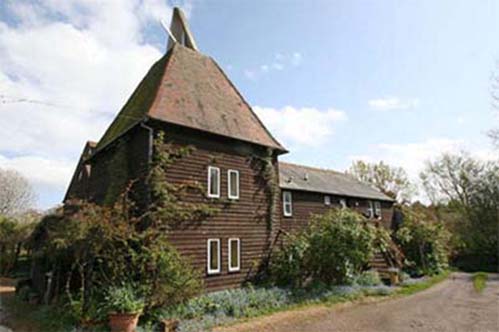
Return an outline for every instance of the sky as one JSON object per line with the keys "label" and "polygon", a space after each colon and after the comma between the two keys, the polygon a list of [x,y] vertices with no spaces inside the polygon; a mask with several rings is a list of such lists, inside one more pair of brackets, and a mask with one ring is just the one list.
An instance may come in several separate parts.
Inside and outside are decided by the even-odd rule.
{"label": "sky", "polygon": [[499,116],[491,107],[490,86],[492,73],[499,68],[499,2],[492,0],[469,1],[309,0],[234,1],[182,0],[1,0],[0,5],[0,167],[16,169],[30,180],[37,192],[37,208],[46,209],[61,202],[86,140],[98,140],[151,65],[165,53],[167,38],[159,20],[169,23],[172,6],[183,7],[200,51],[218,62],[275,137],[291,152],[281,160],[344,171],[354,160],[381,161],[405,168],[415,182],[426,160],[432,160],[442,153],[465,150],[480,159],[489,160],[497,156],[485,134],[490,128],[499,127]]}

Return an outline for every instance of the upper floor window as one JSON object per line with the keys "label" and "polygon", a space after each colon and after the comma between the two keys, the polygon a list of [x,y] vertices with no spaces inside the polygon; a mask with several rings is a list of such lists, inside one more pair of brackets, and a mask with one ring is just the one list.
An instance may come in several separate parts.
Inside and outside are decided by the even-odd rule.
{"label": "upper floor window", "polygon": [[238,199],[239,197],[239,171],[235,170],[228,170],[228,198],[231,199]]}
{"label": "upper floor window", "polygon": [[369,219],[374,218],[374,205],[373,201],[368,201],[367,215]]}
{"label": "upper floor window", "polygon": [[382,214],[381,203],[379,201],[375,201],[377,202],[374,202],[375,213],[375,217],[379,219],[382,219]]}
{"label": "upper floor window", "polygon": [[228,268],[229,272],[233,272],[241,270],[240,269],[240,239],[238,238],[230,238],[228,241]]}
{"label": "upper floor window", "polygon": [[208,166],[208,197],[212,197],[216,198],[220,197],[220,169],[217,167]]}
{"label": "upper floor window", "polygon": [[340,199],[340,201],[339,202],[342,209],[346,209],[347,207],[347,203],[346,199]]}
{"label": "upper floor window", "polygon": [[292,216],[292,195],[290,191],[283,191],[283,212],[284,216]]}
{"label": "upper floor window", "polygon": [[329,206],[330,204],[331,206],[331,197],[329,195],[325,195],[324,198],[324,204]]}
{"label": "upper floor window", "polygon": [[221,258],[220,249],[220,239],[208,239],[207,244],[207,270],[208,274],[211,274],[220,273],[221,269],[220,262]]}

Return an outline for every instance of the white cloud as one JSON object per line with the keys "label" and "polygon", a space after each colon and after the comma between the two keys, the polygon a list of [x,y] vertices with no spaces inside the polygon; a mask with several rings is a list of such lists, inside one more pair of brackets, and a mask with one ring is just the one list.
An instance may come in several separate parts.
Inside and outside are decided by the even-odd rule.
{"label": "white cloud", "polygon": [[255,68],[248,68],[243,71],[244,76],[249,79],[254,81],[263,76],[268,74],[272,72],[280,72],[285,70],[290,67],[297,67],[301,65],[303,60],[302,54],[298,52],[291,53],[276,53],[273,58],[271,62],[261,64]]}
{"label": "white cloud", "polygon": [[[17,24],[9,24],[0,21],[0,115],[0,166],[15,168],[38,185],[61,191],[67,186],[80,153],[86,140],[98,140],[110,122],[154,61],[160,58],[162,52],[144,41],[144,32],[147,27],[157,25],[158,19],[170,19],[171,10],[166,1],[160,0],[46,0],[42,2],[21,1],[9,2],[7,6],[8,13]],[[188,16],[191,9],[190,3],[186,4]]]}
{"label": "white cloud", "polygon": [[338,122],[346,120],[346,114],[342,111],[330,108],[331,109],[321,110],[314,108],[296,108],[291,106],[287,106],[279,109],[255,106],[254,110],[269,130],[286,146],[300,145],[316,147],[325,143],[333,135],[335,126]]}
{"label": "white cloud", "polygon": [[410,99],[401,99],[397,97],[387,97],[385,98],[374,99],[367,101],[370,107],[375,110],[382,111],[399,110],[403,110],[416,108],[419,104],[419,99],[414,98]]}
{"label": "white cloud", "polygon": [[299,66],[302,62],[302,57],[301,53],[297,52],[294,52],[291,58],[291,64],[295,66]]}
{"label": "white cloud", "polygon": [[0,155],[0,168],[9,169],[15,169],[25,176],[35,187],[42,187],[49,188],[53,190],[63,191],[67,188],[68,182],[77,163],[67,160],[52,159],[35,156],[26,156],[10,158]]}

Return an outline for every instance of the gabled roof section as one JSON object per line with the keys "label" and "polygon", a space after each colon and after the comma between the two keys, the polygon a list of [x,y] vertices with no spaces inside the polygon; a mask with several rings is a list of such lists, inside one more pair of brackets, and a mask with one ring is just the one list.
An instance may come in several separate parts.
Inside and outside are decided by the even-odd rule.
{"label": "gabled roof section", "polygon": [[91,141],[87,141],[81,154],[73,175],[67,190],[63,201],[69,199],[77,184],[79,175],[82,170],[84,165],[87,160],[94,152],[98,143]]}
{"label": "gabled roof section", "polygon": [[279,177],[280,187],[283,189],[308,191],[343,196],[388,201],[394,201],[394,200],[371,186],[357,180],[346,174],[335,171],[287,163],[279,162]]}
{"label": "gabled roof section", "polygon": [[182,45],[175,43],[165,56],[152,67],[108,129],[96,148],[101,149],[138,122],[147,117],[162,121],[261,145],[285,152],[284,148],[268,131],[232,83],[213,59]]}

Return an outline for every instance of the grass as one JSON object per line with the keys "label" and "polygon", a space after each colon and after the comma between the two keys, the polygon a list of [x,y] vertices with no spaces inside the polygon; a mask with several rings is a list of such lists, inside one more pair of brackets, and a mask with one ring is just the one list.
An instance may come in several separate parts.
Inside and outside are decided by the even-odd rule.
{"label": "grass", "polygon": [[422,291],[431,287],[436,284],[441,282],[448,278],[451,272],[447,270],[437,275],[430,277],[426,280],[422,282],[409,285],[401,287],[400,289],[396,291],[396,294],[399,295],[407,296]]}
{"label": "grass", "polygon": [[484,272],[476,272],[478,273],[474,273],[472,277],[473,283],[475,289],[478,293],[482,293],[486,286],[486,283],[488,279],[488,274]]}

